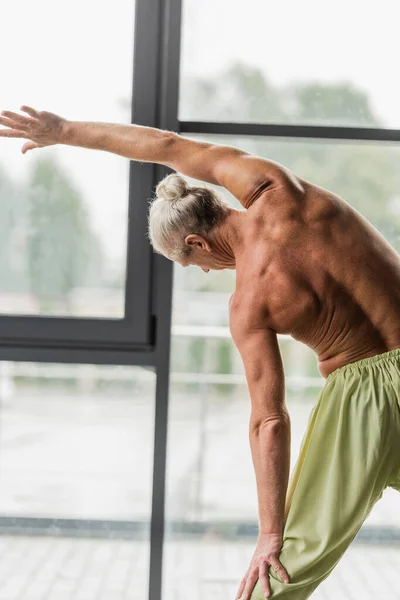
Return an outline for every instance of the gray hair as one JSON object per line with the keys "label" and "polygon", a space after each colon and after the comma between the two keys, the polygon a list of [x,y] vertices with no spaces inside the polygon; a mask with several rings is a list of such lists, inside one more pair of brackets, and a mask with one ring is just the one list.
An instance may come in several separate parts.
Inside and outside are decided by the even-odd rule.
{"label": "gray hair", "polygon": [[180,260],[190,255],[191,249],[184,241],[186,236],[193,233],[200,235],[208,233],[225,219],[230,210],[229,204],[217,195],[213,190],[206,187],[192,187],[179,175],[175,173],[167,176],[159,183],[156,189],[156,195],[150,206],[148,222],[148,236],[155,251],[166,256],[172,260]]}

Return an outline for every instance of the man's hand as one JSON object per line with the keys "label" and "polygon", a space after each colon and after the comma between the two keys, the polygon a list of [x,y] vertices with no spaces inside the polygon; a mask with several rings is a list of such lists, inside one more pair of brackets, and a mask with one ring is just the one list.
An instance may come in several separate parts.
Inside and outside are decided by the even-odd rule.
{"label": "man's hand", "polygon": [[38,111],[28,106],[22,106],[20,110],[26,112],[29,116],[22,115],[8,111],[1,111],[0,124],[5,126],[9,129],[0,129],[0,136],[12,138],[25,138],[31,141],[24,144],[21,151],[24,155],[28,150],[52,145],[63,142],[63,134],[65,127],[66,120],[59,116],[53,113],[44,111]]}
{"label": "man's hand", "polygon": [[270,597],[271,592],[268,571],[270,566],[275,570],[284,583],[289,583],[289,578],[285,569],[278,558],[282,546],[283,540],[281,534],[265,533],[260,533],[258,537],[256,548],[249,567],[242,581],[238,591],[236,599],[249,600],[252,594],[255,584],[259,578],[265,596]]}

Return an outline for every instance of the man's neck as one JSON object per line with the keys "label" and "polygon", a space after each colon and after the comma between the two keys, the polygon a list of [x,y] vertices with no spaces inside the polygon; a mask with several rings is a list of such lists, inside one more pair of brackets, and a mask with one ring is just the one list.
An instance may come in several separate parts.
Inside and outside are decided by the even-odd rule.
{"label": "man's neck", "polygon": [[212,243],[215,251],[218,255],[218,260],[224,268],[232,269],[236,269],[236,256],[241,245],[242,238],[241,229],[243,214],[244,211],[239,211],[232,208],[232,212],[227,216],[223,222],[217,229],[212,237]]}

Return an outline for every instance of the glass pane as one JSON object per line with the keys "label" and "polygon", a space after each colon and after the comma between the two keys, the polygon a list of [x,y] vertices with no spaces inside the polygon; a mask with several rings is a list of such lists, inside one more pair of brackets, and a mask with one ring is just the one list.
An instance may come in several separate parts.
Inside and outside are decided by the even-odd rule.
{"label": "glass pane", "polygon": [[[126,262],[129,161],[110,153],[60,145],[31,150],[22,156],[20,150],[26,140],[0,138],[0,228],[2,243],[0,262],[0,312],[8,314],[30,314],[119,318],[124,316],[124,293]],[[56,113],[70,120],[130,123],[133,62],[133,41],[135,1],[115,5],[105,2],[71,0],[60,16],[59,6],[49,0],[27,1],[17,3],[6,3],[2,8],[3,31],[0,40],[0,53],[2,57],[2,88],[0,109],[18,112],[23,104]],[[14,25],[18,23],[18,36]]]}
{"label": "glass pane", "polygon": [[0,463],[0,553],[3,558],[0,570],[0,598],[93,598],[104,600],[111,598],[147,598],[148,591],[155,383],[155,373],[138,367],[20,363],[0,362],[1,412]]}
{"label": "glass pane", "polygon": [[[241,359],[230,338],[228,326],[228,299],[235,286],[235,272],[230,270],[205,273],[195,266],[184,268],[175,263],[174,282],[170,415],[167,478],[167,517],[166,560],[164,572],[164,599],[169,600],[186,594],[189,589],[194,598],[234,598],[254,552],[258,528],[258,512],[255,479],[248,437],[250,401]],[[397,166],[400,158],[400,148],[382,145],[326,143],[195,136],[200,139],[231,144],[280,162],[293,169],[295,173],[339,194],[377,227],[399,252],[400,248],[400,184]],[[396,598],[398,586],[394,573],[400,562],[400,518],[398,493],[388,487],[365,522],[360,533],[330,577],[315,592],[315,599],[334,600],[339,596],[345,600],[366,597],[374,590],[377,597]],[[304,345],[288,337],[279,338],[286,376],[287,402],[292,424],[291,469],[296,461],[310,412],[325,382],[318,372],[315,354]],[[378,569],[380,574],[378,591],[372,575]],[[226,193],[233,206],[239,207],[239,203]]]}
{"label": "glass pane", "polygon": [[390,67],[384,68],[398,52],[398,36],[397,25],[400,15],[400,5],[389,0],[382,0],[378,12],[373,4],[361,4],[344,0],[323,5],[317,0],[266,2],[262,0],[231,0],[228,9],[226,0],[184,0],[180,107],[179,115],[181,120],[206,120],[228,122],[248,122],[400,128],[400,89]]}

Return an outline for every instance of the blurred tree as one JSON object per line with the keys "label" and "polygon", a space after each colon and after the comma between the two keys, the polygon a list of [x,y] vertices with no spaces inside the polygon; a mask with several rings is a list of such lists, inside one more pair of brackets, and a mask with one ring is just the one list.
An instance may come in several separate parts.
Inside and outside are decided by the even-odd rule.
{"label": "blurred tree", "polygon": [[[232,356],[234,349],[232,341],[228,339],[216,339],[216,358],[215,373],[222,374],[230,374],[233,370],[233,360]],[[214,389],[225,396],[230,396],[234,392],[235,386],[234,384],[228,384],[215,384]]]}
{"label": "blurred tree", "polygon": [[92,230],[88,214],[81,197],[53,159],[45,159],[37,162],[34,167],[28,187],[29,225],[27,240],[28,270],[31,293],[36,297],[41,313],[48,314],[60,310],[68,314],[70,307],[70,294],[73,289],[82,285],[87,287],[99,280],[103,264],[103,257],[99,240]]}
{"label": "blurred tree", "polygon": [[180,120],[194,120],[258,122],[264,121],[267,113],[272,121],[281,121],[285,116],[280,91],[270,84],[260,69],[252,67],[241,62],[236,62],[226,69],[222,74],[207,80],[193,78],[183,86],[180,101]]}
{"label": "blurred tree", "polygon": [[345,82],[333,83],[311,82],[291,85],[286,87],[283,93],[290,100],[290,104],[293,108],[292,119],[288,113],[288,118],[296,124],[325,124],[341,126],[363,127],[372,126],[379,127],[380,124],[370,105],[370,99],[365,92],[355,87],[353,83]]}
{"label": "blurred tree", "polygon": [[4,168],[0,164],[0,204],[1,208],[0,231],[0,238],[2,242],[2,247],[0,255],[0,290],[4,292],[20,292],[26,290],[25,265],[22,254],[25,240],[26,207],[25,206],[23,189],[17,185],[8,177]]}
{"label": "blurred tree", "polygon": [[[206,339],[202,337],[196,337],[185,340],[186,358],[186,365],[188,373],[202,373],[204,369],[204,360],[206,349]],[[199,383],[187,383],[187,393],[197,393],[199,390]]]}

